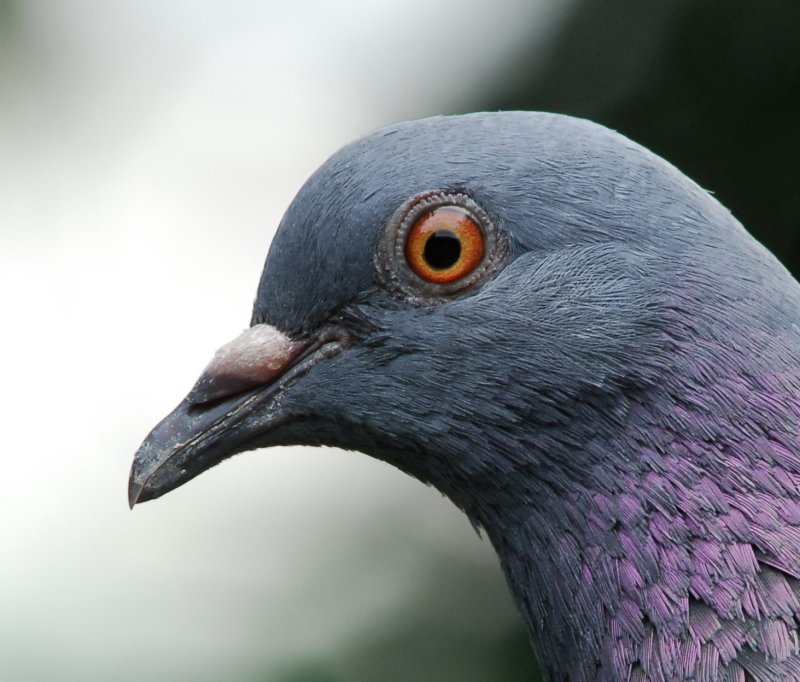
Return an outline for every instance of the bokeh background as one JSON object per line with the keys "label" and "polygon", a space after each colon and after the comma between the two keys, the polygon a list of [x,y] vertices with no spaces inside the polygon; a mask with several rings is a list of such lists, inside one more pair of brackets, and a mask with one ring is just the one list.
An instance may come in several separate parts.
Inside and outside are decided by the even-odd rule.
{"label": "bokeh background", "polygon": [[4,364],[0,384],[0,675],[4,681],[207,680],[303,682],[536,680],[535,664],[491,549],[441,495],[364,456],[327,449],[284,448],[239,456],[157,502],[127,511],[126,482],[131,456],[150,427],[181,398],[216,348],[244,328],[269,241],[284,209],[307,175],[345,142],[394,120],[499,107],[544,109],[593,118],[619,130],[666,157],[711,191],[794,271],[800,272],[800,6],[796,0],[493,0],[369,0],[284,2],[241,0],[0,0],[0,355]]}

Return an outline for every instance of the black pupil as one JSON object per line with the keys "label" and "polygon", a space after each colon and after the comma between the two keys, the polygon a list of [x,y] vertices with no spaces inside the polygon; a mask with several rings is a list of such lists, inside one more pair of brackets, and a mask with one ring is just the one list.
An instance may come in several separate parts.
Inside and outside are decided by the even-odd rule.
{"label": "black pupil", "polygon": [[426,241],[424,249],[424,258],[426,263],[432,268],[436,270],[443,270],[453,266],[458,260],[461,254],[461,243],[457,236],[452,232],[448,230],[438,230],[431,235]]}

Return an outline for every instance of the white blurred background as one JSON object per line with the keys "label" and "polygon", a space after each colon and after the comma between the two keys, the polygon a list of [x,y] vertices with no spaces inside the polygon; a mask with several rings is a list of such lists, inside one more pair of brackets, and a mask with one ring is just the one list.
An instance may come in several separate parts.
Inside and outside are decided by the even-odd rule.
{"label": "white blurred background", "polygon": [[[4,680],[272,680],[306,660],[319,672],[295,672],[293,679],[359,679],[350,653],[401,623],[457,623],[467,640],[497,637],[518,625],[491,548],[438,493],[365,456],[331,450],[276,449],[238,456],[161,500],[127,510],[127,473],[134,452],[150,428],[185,394],[215,349],[246,327],[263,260],[279,218],[306,177],[339,146],[391,121],[458,110],[534,28],[544,36],[571,4],[562,0],[506,0],[465,6],[463,0],[368,0],[295,2],[119,0],[0,0],[0,286],[2,359],[0,481],[0,677]],[[405,656],[425,658],[425,634],[406,642]]]}

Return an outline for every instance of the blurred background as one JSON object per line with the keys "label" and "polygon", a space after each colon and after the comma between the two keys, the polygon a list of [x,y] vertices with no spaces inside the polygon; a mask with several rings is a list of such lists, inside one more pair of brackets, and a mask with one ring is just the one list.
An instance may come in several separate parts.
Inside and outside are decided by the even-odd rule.
{"label": "blurred background", "polygon": [[617,129],[663,155],[713,193],[796,273],[800,273],[800,8],[796,0],[496,0],[491,3],[438,0],[259,1],[253,0],[0,0],[0,279],[2,375],[0,473],[0,668],[4,680],[209,680],[303,682],[388,680],[537,681],[534,661],[491,549],[441,495],[364,456],[327,449],[279,448],[237,457],[157,502],[127,511],[126,484],[131,457],[148,430],[184,395],[216,348],[244,329],[268,244],[282,214],[306,176],[342,144],[394,120],[501,107],[541,109],[586,116]]}

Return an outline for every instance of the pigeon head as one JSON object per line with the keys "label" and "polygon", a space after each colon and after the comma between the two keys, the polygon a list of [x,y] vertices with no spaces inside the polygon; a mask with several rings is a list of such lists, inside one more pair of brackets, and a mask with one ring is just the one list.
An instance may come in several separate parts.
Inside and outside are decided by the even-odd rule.
{"label": "pigeon head", "polygon": [[432,118],[389,127],[343,148],[310,177],[288,210],[270,247],[248,331],[218,351],[189,395],[143,442],[131,470],[130,504],[160,496],[237,452],[279,444],[326,445],[358,450],[390,463],[448,495],[492,541],[545,671],[557,680],[772,679],[800,671],[795,617],[800,607],[800,461],[797,452],[798,291],[796,282],[714,199],[663,160],[623,137],[595,124],[563,116],[520,112]]}

